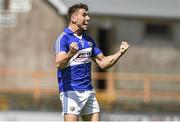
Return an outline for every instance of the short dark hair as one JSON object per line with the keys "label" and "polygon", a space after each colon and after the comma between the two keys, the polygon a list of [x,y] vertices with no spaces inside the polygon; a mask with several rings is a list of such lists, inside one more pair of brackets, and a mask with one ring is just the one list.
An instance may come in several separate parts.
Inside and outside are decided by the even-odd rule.
{"label": "short dark hair", "polygon": [[88,5],[83,3],[77,3],[79,4],[75,4],[70,7],[69,7],[67,15],[68,20],[70,21],[71,19],[72,14],[80,9],[86,9],[84,10],[88,11]]}

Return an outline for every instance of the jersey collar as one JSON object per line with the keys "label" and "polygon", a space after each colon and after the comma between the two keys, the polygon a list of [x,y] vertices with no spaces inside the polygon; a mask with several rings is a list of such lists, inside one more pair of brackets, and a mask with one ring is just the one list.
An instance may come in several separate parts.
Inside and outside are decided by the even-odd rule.
{"label": "jersey collar", "polygon": [[73,35],[75,33],[70,30],[71,29],[66,28],[65,27],[64,32],[68,34],[72,34]]}
{"label": "jersey collar", "polygon": [[[66,29],[65,27],[64,32],[70,35],[74,35],[74,32],[67,28]],[[82,33],[82,38],[84,35],[84,33]]]}

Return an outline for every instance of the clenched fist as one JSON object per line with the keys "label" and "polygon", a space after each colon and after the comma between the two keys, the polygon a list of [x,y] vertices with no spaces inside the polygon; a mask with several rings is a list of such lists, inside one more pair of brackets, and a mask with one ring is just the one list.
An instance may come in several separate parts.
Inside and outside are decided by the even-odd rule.
{"label": "clenched fist", "polygon": [[120,52],[123,53],[124,53],[128,50],[129,46],[129,45],[126,41],[122,41],[121,45],[120,46]]}
{"label": "clenched fist", "polygon": [[76,42],[72,42],[70,45],[69,50],[69,54],[72,56],[76,54],[79,48],[77,43]]}

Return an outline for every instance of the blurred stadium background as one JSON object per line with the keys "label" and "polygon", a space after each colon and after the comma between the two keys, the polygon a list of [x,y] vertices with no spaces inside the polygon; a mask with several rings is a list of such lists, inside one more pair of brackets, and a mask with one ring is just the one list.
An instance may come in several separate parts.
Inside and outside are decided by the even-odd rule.
{"label": "blurred stadium background", "polygon": [[66,18],[66,12],[68,7],[74,3],[84,2],[89,5],[91,19],[88,32],[94,39],[105,55],[109,55],[118,50],[120,44],[122,40],[128,40],[131,46],[128,52],[116,65],[106,72],[93,65],[92,77],[98,100],[102,109],[101,120],[111,120],[122,121],[129,120],[144,121],[148,120],[165,121],[180,121],[180,33],[180,0],[86,0],[0,0],[0,121],[35,120],[50,120],[63,120],[61,113],[61,106],[59,101],[54,54],[53,49],[54,41],[67,25]]}

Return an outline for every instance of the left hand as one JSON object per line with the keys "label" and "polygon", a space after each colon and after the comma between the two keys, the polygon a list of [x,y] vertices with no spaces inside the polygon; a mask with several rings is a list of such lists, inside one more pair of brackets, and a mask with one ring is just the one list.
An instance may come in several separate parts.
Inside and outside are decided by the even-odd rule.
{"label": "left hand", "polygon": [[129,46],[129,45],[126,41],[122,41],[121,45],[120,46],[120,52],[123,53],[124,53],[128,50]]}

